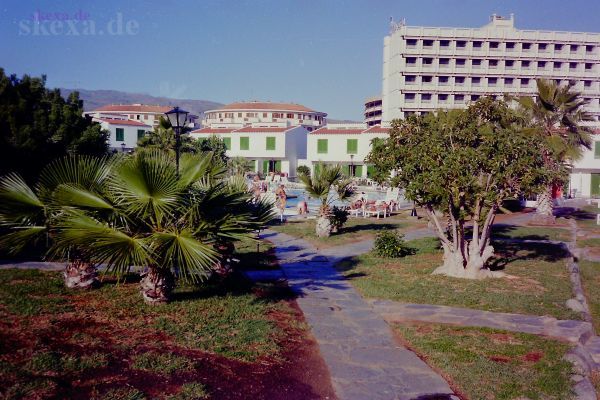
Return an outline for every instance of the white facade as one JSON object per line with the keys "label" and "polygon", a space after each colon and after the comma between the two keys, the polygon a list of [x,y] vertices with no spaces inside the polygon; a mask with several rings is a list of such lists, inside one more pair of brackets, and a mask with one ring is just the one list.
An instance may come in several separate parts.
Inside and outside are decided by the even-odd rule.
{"label": "white facade", "polygon": [[[84,114],[93,118],[107,118],[126,119],[139,122],[154,127],[158,126],[161,118],[165,118],[165,113],[171,110],[173,107],[165,106],[159,106],[139,104],[121,104],[119,105],[106,105],[92,111],[85,112]],[[188,114],[188,120],[191,128],[196,127],[198,116],[193,114]]]}
{"label": "white facade", "polygon": [[591,151],[586,151],[582,159],[575,163],[570,178],[569,187],[571,196],[576,197],[589,197],[600,198],[600,132],[599,132],[592,136],[594,140]]}
{"label": "white facade", "polygon": [[286,174],[292,178],[296,176],[296,169],[298,165],[298,159],[306,157],[306,146],[307,130],[301,126],[290,127],[253,127],[231,128],[205,128],[193,131],[189,134],[194,138],[199,139],[214,135],[224,140],[228,149],[226,153],[228,157],[243,157],[254,162],[254,172],[259,172],[265,174],[269,172],[280,172]]}
{"label": "white facade", "polygon": [[93,121],[100,123],[103,129],[109,131],[109,148],[118,151],[128,151],[134,149],[137,145],[138,140],[145,135],[148,131],[152,130],[152,126],[136,121],[125,119],[93,118]]}
{"label": "white facade", "polygon": [[388,129],[380,126],[375,126],[367,128],[364,124],[329,124],[329,125],[312,132],[308,135],[307,148],[307,164],[313,172],[315,168],[319,163],[330,164],[340,164],[346,166],[349,175],[360,177],[369,177],[371,173],[371,167],[365,163],[365,159],[371,150],[371,146],[372,140],[376,138],[387,139],[388,135]]}
{"label": "white facade", "polygon": [[239,102],[226,105],[219,109],[205,111],[202,123],[203,127],[218,128],[240,128],[245,126],[266,127],[275,127],[304,126],[309,132],[326,124],[326,113],[315,111],[299,104],[287,103],[261,102],[252,101],[254,102]]}
{"label": "white facade", "polygon": [[464,108],[470,102],[484,95],[501,96],[505,94],[532,95],[536,92],[535,78],[543,78],[565,82],[573,79],[577,82],[576,89],[582,92],[584,97],[591,100],[587,110],[600,120],[600,33],[557,32],[553,31],[523,30],[514,28],[514,17],[506,18],[492,15],[490,23],[480,28],[409,27],[401,23],[392,24],[391,32],[384,40],[382,103],[384,123],[411,113],[430,112],[440,108]]}

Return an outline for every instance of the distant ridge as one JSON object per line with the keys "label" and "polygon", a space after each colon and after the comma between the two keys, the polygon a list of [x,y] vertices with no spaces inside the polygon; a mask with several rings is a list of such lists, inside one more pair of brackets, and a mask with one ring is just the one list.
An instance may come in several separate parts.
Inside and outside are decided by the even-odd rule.
{"label": "distant ridge", "polygon": [[197,115],[202,115],[204,111],[220,107],[224,104],[207,100],[179,99],[152,96],[147,94],[125,92],[114,90],[98,90],[78,89],[60,88],[61,94],[66,98],[72,91],[78,91],[80,95],[80,99],[84,100],[84,110],[87,111],[93,110],[105,105],[114,104],[131,104],[138,103],[150,105],[173,106],[178,106]]}

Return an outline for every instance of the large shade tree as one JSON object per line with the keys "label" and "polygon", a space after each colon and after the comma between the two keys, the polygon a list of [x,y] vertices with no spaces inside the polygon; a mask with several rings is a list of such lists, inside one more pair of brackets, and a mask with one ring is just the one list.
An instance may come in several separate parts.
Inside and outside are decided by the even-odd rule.
{"label": "large shade tree", "polygon": [[581,159],[584,149],[591,149],[591,128],[585,122],[593,121],[593,117],[584,110],[588,102],[574,88],[575,82],[571,80],[568,84],[560,85],[553,81],[537,79],[537,93],[535,97],[523,97],[517,98],[521,110],[530,122],[530,129],[537,137],[541,136],[544,144],[541,148],[547,170],[555,173],[554,178],[549,183],[538,195],[537,213],[552,220],[554,207],[553,196],[553,188],[562,187],[565,170],[569,170],[573,162]]}
{"label": "large shade tree", "polygon": [[411,116],[404,120],[394,120],[389,137],[383,144],[375,146],[368,158],[380,171],[395,171],[394,182],[405,189],[405,197],[424,208],[441,242],[444,253],[444,263],[434,272],[456,277],[471,278],[491,277],[497,274],[488,269],[486,264],[495,251],[490,242],[493,222],[503,200],[527,190],[533,190],[545,183],[544,161],[535,138],[524,133],[522,118],[504,103],[487,98],[483,98],[463,110],[442,111],[424,116]]}

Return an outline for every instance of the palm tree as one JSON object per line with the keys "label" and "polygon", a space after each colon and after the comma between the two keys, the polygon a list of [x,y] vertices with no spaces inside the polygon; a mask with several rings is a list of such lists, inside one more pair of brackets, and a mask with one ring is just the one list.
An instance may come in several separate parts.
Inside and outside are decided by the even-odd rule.
{"label": "palm tree", "polygon": [[[57,194],[60,187],[60,191],[84,189],[90,193],[98,194],[103,192],[104,185],[109,175],[112,163],[106,159],[102,159],[85,156],[67,157],[54,161],[42,170],[38,183],[32,189],[18,174],[10,174],[0,179],[0,224],[10,231],[0,239],[0,245],[13,254],[20,253],[28,244],[44,241],[47,248],[55,233],[54,224],[65,211]],[[97,273],[95,265],[74,247],[64,249],[63,260],[67,261],[66,267],[63,273],[66,286],[70,288],[89,288],[97,284]],[[94,201],[88,197],[87,202]]]}
{"label": "palm tree", "polygon": [[[120,276],[134,269],[143,271],[141,290],[144,300],[151,305],[168,301],[177,278],[191,283],[207,279],[214,270],[220,268],[232,250],[233,242],[244,237],[252,237],[252,233],[272,218],[270,205],[263,203],[252,204],[250,193],[225,179],[225,169],[218,163],[212,162],[212,153],[196,155],[184,154],[181,159],[180,175],[178,180],[173,157],[161,150],[141,150],[133,156],[120,159],[114,166],[104,194],[93,193],[84,189],[60,191],[60,199],[66,210],[57,221],[53,254],[63,254],[65,249],[74,247],[95,263],[105,264],[107,271]],[[102,214],[102,210],[110,210],[114,218],[107,218]]]}
{"label": "palm tree", "polygon": [[537,213],[543,216],[552,218],[554,205],[552,198],[552,188],[561,184],[561,172],[582,157],[585,148],[591,149],[591,129],[583,123],[593,120],[592,116],[583,109],[589,102],[582,98],[580,93],[573,90],[575,82],[571,81],[566,85],[560,85],[553,81],[537,79],[537,94],[536,98],[528,97],[522,97],[517,100],[526,116],[533,122],[534,131],[542,136],[546,144],[544,154],[547,169],[554,173],[554,178],[544,192],[538,195]]}
{"label": "palm tree", "polygon": [[233,157],[228,160],[228,166],[230,174],[235,175],[244,175],[248,172],[252,171],[254,166],[253,162],[243,157]]}
{"label": "palm tree", "polygon": [[[140,148],[153,149],[160,149],[174,154],[176,145],[175,132],[168,120],[161,117],[158,125],[151,131],[147,132],[145,136],[138,140],[137,146]],[[181,127],[181,146],[180,150],[182,153],[189,152],[196,153],[196,149],[194,145],[194,140],[189,135],[185,135],[192,130],[187,126]]]}
{"label": "palm tree", "polygon": [[344,176],[341,165],[332,165],[320,164],[315,168],[313,177],[308,175],[300,174],[299,177],[309,195],[318,199],[321,201],[316,227],[316,233],[318,237],[326,237],[330,236],[333,227],[330,218],[331,211],[330,206],[335,199],[330,193],[333,188],[339,200],[347,200],[353,193],[351,188],[353,183],[352,180]]}

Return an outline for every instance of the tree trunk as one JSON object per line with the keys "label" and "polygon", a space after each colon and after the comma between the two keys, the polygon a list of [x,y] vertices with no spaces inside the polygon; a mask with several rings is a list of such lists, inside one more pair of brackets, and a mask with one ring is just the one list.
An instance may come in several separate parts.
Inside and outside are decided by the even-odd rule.
{"label": "tree trunk", "polygon": [[89,263],[81,260],[75,260],[67,264],[63,273],[63,275],[66,288],[75,289],[89,289],[94,287],[98,284],[96,267]]}
{"label": "tree trunk", "polygon": [[333,228],[330,218],[330,211],[328,205],[321,205],[319,212],[319,216],[316,222],[316,235],[321,238],[328,237],[331,235]]}
{"label": "tree trunk", "polygon": [[434,270],[432,274],[439,274],[458,278],[475,279],[480,279],[494,277],[500,277],[506,275],[498,271],[492,271],[485,267],[486,262],[494,255],[494,249],[491,245],[487,245],[481,254],[472,248],[471,243],[469,245],[470,249],[465,249],[466,254],[462,254],[461,250],[450,245],[443,244],[444,255],[443,258],[443,265]]}
{"label": "tree trunk", "polygon": [[140,282],[140,290],[146,304],[153,305],[167,303],[170,299],[172,291],[174,287],[174,279],[173,275],[169,269],[150,267],[147,272],[144,273]]}
{"label": "tree trunk", "polygon": [[548,186],[542,193],[538,194],[537,199],[536,215],[534,219],[534,223],[551,224],[555,223],[554,210],[554,201],[552,197],[552,187]]}

